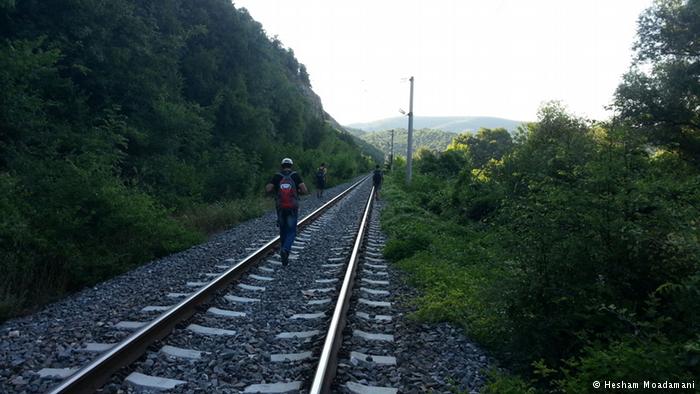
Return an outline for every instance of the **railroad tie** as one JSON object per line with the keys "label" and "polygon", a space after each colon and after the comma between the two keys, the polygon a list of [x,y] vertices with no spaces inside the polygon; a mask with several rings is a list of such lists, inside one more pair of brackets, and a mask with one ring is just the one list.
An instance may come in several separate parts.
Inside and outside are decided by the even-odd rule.
{"label": "railroad tie", "polygon": [[320,334],[320,330],[309,330],[311,331],[289,332],[283,332],[276,335],[275,339],[303,339],[312,337]]}
{"label": "railroad tie", "polygon": [[187,349],[166,345],[161,348],[159,352],[168,356],[176,358],[182,358],[190,360],[200,360],[203,354],[209,354],[209,352],[205,352],[192,349]]}
{"label": "railroad tie", "polygon": [[371,355],[362,353],[361,352],[351,351],[350,360],[356,360],[361,362],[365,362],[372,363],[380,365],[396,365],[396,358],[392,356]]}
{"label": "railroad tie", "polygon": [[254,274],[249,274],[251,275],[247,275],[251,278],[260,281],[273,281],[274,279],[275,278],[264,276],[262,276]]}
{"label": "railroad tie", "polygon": [[42,379],[49,379],[60,380],[65,379],[75,373],[80,368],[44,368],[36,372]]}
{"label": "railroad tie", "polygon": [[310,320],[322,318],[326,316],[324,312],[320,312],[316,313],[309,313],[295,314],[289,318],[295,320],[297,319]]}
{"label": "railroad tie", "polygon": [[350,392],[354,394],[397,394],[399,389],[387,387],[374,386],[364,385],[357,383],[352,382],[348,382],[344,385],[348,390]]}
{"label": "railroad tie", "polygon": [[334,290],[334,288],[313,288],[315,289],[303,290],[301,291],[303,295],[308,296],[315,295],[313,294],[320,293],[326,293],[330,292]]}
{"label": "railroad tie", "polygon": [[336,278],[330,278],[328,279],[317,279],[316,278],[315,283],[318,283],[325,284],[338,282],[338,279]]}
{"label": "railroad tie", "polygon": [[165,295],[167,296],[165,297],[172,298],[183,298],[188,296],[192,293],[169,293]]}
{"label": "railroad tie", "polygon": [[148,324],[148,322],[136,321],[121,321],[116,324],[113,327],[117,329],[126,330],[135,330],[140,328]]}
{"label": "railroad tie", "polygon": [[243,393],[256,393],[277,394],[293,392],[297,392],[301,387],[302,382],[298,381],[291,382],[269,383],[259,384],[255,384],[248,386],[244,389]]}
{"label": "railroad tie", "polygon": [[147,313],[154,312],[162,312],[170,309],[174,306],[147,306],[143,308],[142,307],[141,312]]}
{"label": "railroad tie", "polygon": [[179,385],[185,384],[188,382],[180,380],[165,378],[147,375],[136,372],[132,372],[126,379],[126,382],[134,386],[159,391],[172,389]]}
{"label": "railroad tie", "polygon": [[217,316],[230,318],[237,317],[245,317],[247,313],[241,312],[228,310],[216,308],[217,307],[212,307],[207,310],[207,313]]}
{"label": "railroad tie", "polygon": [[252,303],[259,302],[262,300],[255,298],[241,297],[239,296],[231,295],[227,295],[223,297],[228,301],[236,303]]}
{"label": "railroad tie", "polygon": [[308,305],[322,305],[330,303],[332,300],[329,298],[324,298],[326,299],[312,300],[308,301],[307,304]]}
{"label": "railroad tie", "polygon": [[391,322],[392,320],[392,316],[388,315],[374,315],[364,312],[356,312],[356,316],[366,320],[373,320],[377,322]]}
{"label": "railroad tie", "polygon": [[381,276],[388,276],[388,274],[387,272],[379,271],[372,271],[365,269],[363,269],[363,273],[370,275]]}
{"label": "railroad tie", "polygon": [[389,285],[389,281],[381,280],[373,280],[365,278],[362,278],[361,281],[364,282],[371,284],[378,285]]}
{"label": "railroad tie", "polygon": [[250,291],[254,291],[258,292],[259,291],[261,292],[266,290],[266,288],[265,287],[257,286],[250,285],[242,283],[240,283],[236,286],[242,289]]}
{"label": "railroad tie", "polygon": [[236,335],[236,331],[209,327],[199,325],[195,324],[190,324],[187,328],[188,330],[198,334],[216,336],[231,336]]}
{"label": "railroad tie", "polygon": [[312,352],[308,351],[306,352],[295,353],[279,354],[271,354],[271,362],[288,362],[299,361],[311,358]]}
{"label": "railroad tie", "polygon": [[354,329],[353,331],[353,335],[366,340],[373,341],[379,341],[394,342],[394,336],[389,334],[375,333],[371,333],[360,330]]}
{"label": "railroad tie", "polygon": [[360,287],[360,291],[366,292],[366,293],[374,295],[389,295],[390,293],[389,291],[385,290],[380,290],[363,287]]}
{"label": "railroad tie", "polygon": [[390,302],[380,301],[376,301],[368,300],[363,298],[359,298],[358,301],[359,303],[374,307],[391,308],[391,304]]}
{"label": "railroad tie", "polygon": [[87,352],[100,353],[108,350],[114,347],[115,343],[95,343],[89,342],[84,344],[84,347],[74,350],[77,352]]}

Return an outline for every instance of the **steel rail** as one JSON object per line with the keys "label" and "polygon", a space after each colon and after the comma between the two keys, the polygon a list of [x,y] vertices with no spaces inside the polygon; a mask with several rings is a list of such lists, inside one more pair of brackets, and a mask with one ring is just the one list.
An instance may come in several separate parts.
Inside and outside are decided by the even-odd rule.
{"label": "steel rail", "polygon": [[[227,270],[219,276],[172,308],[164,312],[158,317],[110,349],[63,381],[48,393],[52,394],[75,393],[91,393],[99,389],[115,373],[120,369],[130,364],[144,354],[150,345],[168,335],[176,325],[192,316],[199,306],[209,301],[215,293],[225,288],[232,282],[237,279],[251,266],[270,253],[280,241],[277,236],[270,241]],[[349,187],[341,193],[302,219],[298,224],[299,229],[305,227],[363,182],[370,177],[366,176]]]}
{"label": "steel rail", "polygon": [[374,199],[375,189],[373,186],[363,215],[343,282],[324,343],[309,394],[323,394],[330,393],[330,387],[335,376],[337,365],[337,355],[342,343],[342,333],[345,327],[346,321],[346,314],[348,309],[355,277],[357,264],[359,259],[359,251],[362,245]]}

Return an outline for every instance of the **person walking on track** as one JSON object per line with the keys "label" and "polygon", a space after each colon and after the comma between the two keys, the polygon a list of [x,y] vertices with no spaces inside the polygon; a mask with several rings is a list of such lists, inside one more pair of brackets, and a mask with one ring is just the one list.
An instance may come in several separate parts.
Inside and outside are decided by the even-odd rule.
{"label": "person walking on track", "polygon": [[266,186],[266,193],[275,192],[277,216],[280,233],[280,255],[283,265],[287,265],[291,248],[295,239],[298,216],[299,201],[298,194],[307,194],[308,190],[301,177],[296,172],[292,171],[293,161],[289,158],[284,158],[281,163],[281,168],[280,172],[274,175]]}
{"label": "person walking on track", "polygon": [[383,181],[383,174],[381,170],[379,165],[376,165],[373,175],[372,180],[373,178],[373,183],[375,190],[375,196],[376,200],[379,200],[379,194]]}
{"label": "person walking on track", "polygon": [[325,163],[321,163],[320,167],[316,170],[316,182],[317,192],[316,194],[319,199],[323,197],[323,192],[326,186],[326,178],[327,168],[325,167]]}

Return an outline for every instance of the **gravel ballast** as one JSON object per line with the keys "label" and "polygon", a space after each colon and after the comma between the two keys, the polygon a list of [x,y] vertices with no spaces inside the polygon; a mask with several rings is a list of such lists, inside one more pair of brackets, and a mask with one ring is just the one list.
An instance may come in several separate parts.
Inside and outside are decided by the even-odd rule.
{"label": "gravel ballast", "polygon": [[[460,392],[477,393],[483,387],[485,370],[490,366],[486,354],[464,336],[463,331],[447,323],[433,324],[423,324],[407,318],[416,308],[412,302],[418,295],[417,291],[407,285],[405,275],[393,267],[391,262],[382,258],[381,249],[386,239],[379,228],[379,214],[384,201],[375,204],[365,250],[359,266],[350,306],[343,344],[339,354],[339,366],[332,392],[360,393],[364,387],[387,389],[397,389],[399,393],[449,393]],[[373,339],[366,339],[366,333],[374,334]]]}
{"label": "gravel ballast", "polygon": [[[193,281],[204,273],[221,272],[216,266],[223,264],[226,259],[239,259],[249,254],[247,248],[261,245],[260,239],[269,240],[278,234],[275,211],[270,211],[261,217],[249,220],[210,238],[208,242],[151,262],[117,277],[81,291],[28,316],[9,320],[0,325],[0,393],[43,393],[56,384],[56,380],[42,379],[35,373],[44,368],[67,368],[86,364],[96,357],[96,353],[81,351],[87,343],[115,343],[129,335],[131,331],[113,329],[114,325],[124,321],[154,318],[159,312],[141,313],[141,309],[147,306],[165,306],[175,304],[181,297],[166,297],[170,293],[188,293],[194,290],[186,286],[186,281]],[[352,183],[346,183],[326,190],[323,199],[319,200],[314,195],[301,198],[300,217],[308,214],[348,187]]]}
{"label": "gravel ballast", "polygon": [[[299,233],[289,265],[283,268],[279,256],[270,255],[229,286],[191,318],[176,327],[171,335],[156,343],[135,363],[121,371],[103,388],[103,392],[143,392],[151,377],[171,385],[173,393],[217,393],[305,391],[313,373],[349,255],[355,232],[371,186],[366,181],[310,226]],[[60,371],[85,365],[108,347],[129,335],[140,324],[147,322],[278,234],[272,211],[215,236],[205,243],[149,263],[118,277],[77,293],[32,315],[7,321],[0,326],[0,393],[45,393],[60,381]],[[399,392],[416,393],[426,392],[447,393],[455,389],[476,393],[483,383],[483,369],[489,364],[486,356],[457,329],[446,324],[430,325],[417,323],[405,317],[413,308],[408,301],[416,295],[390,263],[383,261],[380,246],[385,240],[377,224],[381,203],[374,209],[370,238],[374,244],[365,253],[358,270],[340,361],[338,381],[399,388]],[[350,185],[346,184],[327,190],[323,200],[310,196],[302,199],[301,218]],[[352,330],[378,334],[381,339],[366,340]],[[348,389],[339,385],[335,389],[339,392]],[[38,372],[45,369],[43,378]]]}

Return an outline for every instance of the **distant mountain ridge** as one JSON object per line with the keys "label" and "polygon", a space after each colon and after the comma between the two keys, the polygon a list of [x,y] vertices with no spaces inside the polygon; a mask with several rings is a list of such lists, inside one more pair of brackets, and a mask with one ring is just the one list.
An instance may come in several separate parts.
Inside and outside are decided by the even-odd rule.
{"label": "distant mountain ridge", "polygon": [[[497,128],[502,127],[512,132],[520,125],[525,122],[508,119],[495,117],[473,116],[414,116],[414,129],[436,129],[454,133],[460,133],[466,131],[475,131],[481,128]],[[349,131],[354,132],[350,129],[358,129],[367,132],[377,131],[401,128],[407,128],[407,118],[404,116],[400,116],[363,123],[355,123],[345,126]]]}

